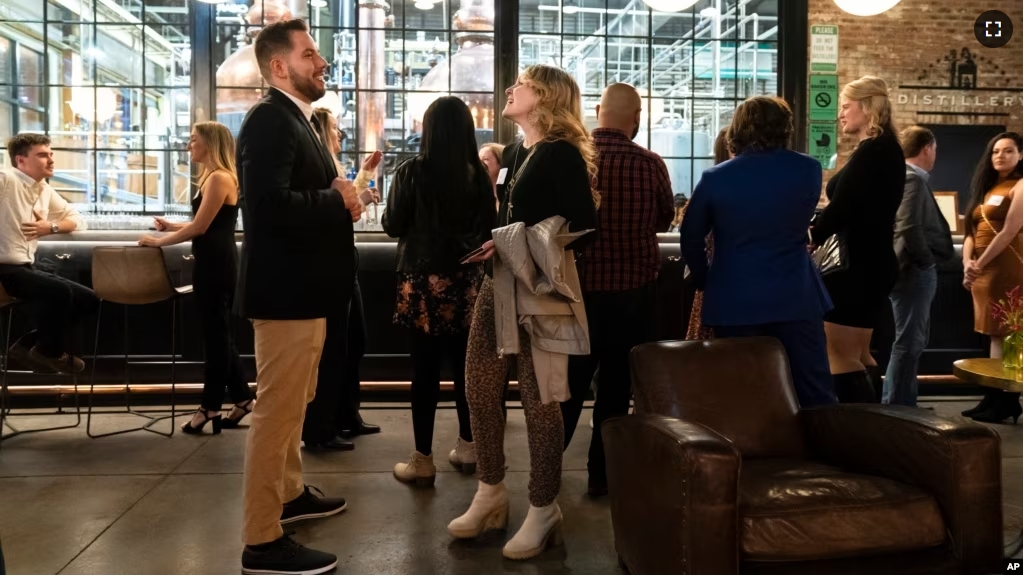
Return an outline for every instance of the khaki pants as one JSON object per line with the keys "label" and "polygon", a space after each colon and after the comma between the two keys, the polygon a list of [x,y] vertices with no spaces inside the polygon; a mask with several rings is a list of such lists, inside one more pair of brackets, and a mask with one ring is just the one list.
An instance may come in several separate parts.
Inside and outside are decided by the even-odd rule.
{"label": "khaki pants", "polygon": [[315,396],[318,368],[326,332],[326,319],[308,320],[254,320],[256,362],[257,366],[257,401],[254,405],[245,453],[243,541],[250,546],[274,541],[283,535],[280,520],[284,504],[300,496],[304,490],[300,451],[301,432],[306,406]]}

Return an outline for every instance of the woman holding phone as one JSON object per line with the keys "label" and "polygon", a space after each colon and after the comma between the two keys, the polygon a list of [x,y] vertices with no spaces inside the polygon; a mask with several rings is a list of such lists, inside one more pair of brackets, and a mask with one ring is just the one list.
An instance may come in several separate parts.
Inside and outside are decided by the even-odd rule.
{"label": "woman holding phone", "polygon": [[433,486],[436,472],[432,451],[433,428],[440,387],[441,361],[448,358],[453,375],[460,437],[449,455],[450,463],[465,473],[475,472],[477,460],[465,391],[465,361],[471,320],[483,271],[482,264],[461,262],[490,236],[496,217],[494,199],[488,173],[478,156],[473,118],[467,105],[458,97],[444,96],[434,101],[425,112],[420,154],[399,166],[393,178],[381,226],[390,237],[398,239],[396,258],[398,287],[393,323],[406,327],[411,334],[414,371],[412,382],[412,413],[415,448],[408,463],[399,463],[393,468],[396,480],[421,486]]}

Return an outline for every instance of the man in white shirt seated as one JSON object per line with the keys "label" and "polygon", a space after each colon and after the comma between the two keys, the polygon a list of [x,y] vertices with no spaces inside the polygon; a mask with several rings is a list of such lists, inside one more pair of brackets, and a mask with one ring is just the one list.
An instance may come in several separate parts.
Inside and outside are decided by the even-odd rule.
{"label": "man in white shirt seated", "polygon": [[53,176],[54,164],[49,137],[27,133],[12,137],[8,142],[8,152],[14,168],[0,171],[0,284],[10,296],[26,303],[36,329],[20,338],[10,349],[9,358],[36,372],[47,373],[68,373],[82,371],[84,362],[66,351],[66,335],[72,326],[96,310],[97,300],[92,290],[64,278],[36,269],[33,265],[39,238],[51,234],[68,233],[85,228],[83,219],[45,180]]}

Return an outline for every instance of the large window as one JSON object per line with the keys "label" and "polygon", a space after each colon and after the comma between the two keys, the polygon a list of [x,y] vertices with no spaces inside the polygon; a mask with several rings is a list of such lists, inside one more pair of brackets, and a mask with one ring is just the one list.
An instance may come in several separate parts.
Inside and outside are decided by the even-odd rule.
{"label": "large window", "polygon": [[92,213],[159,212],[180,210],[188,201],[190,168],[183,150],[189,132],[190,40],[188,25],[190,0],[22,0],[0,4],[0,132],[5,136],[25,131],[46,133],[52,138],[57,168],[52,185],[67,198]]}
{"label": "large window", "polygon": [[675,193],[689,195],[704,169],[711,165],[712,145],[720,129],[727,126],[738,103],[754,94],[777,94],[778,0],[701,0],[687,10],[675,13],[652,12],[642,0],[522,0],[519,11],[520,33],[518,45],[520,69],[532,64],[549,64],[561,67],[573,74],[584,93],[584,111],[589,128],[596,126],[596,108],[604,85],[623,81],[636,87],[644,98],[641,130],[634,141],[662,155],[668,166]]}

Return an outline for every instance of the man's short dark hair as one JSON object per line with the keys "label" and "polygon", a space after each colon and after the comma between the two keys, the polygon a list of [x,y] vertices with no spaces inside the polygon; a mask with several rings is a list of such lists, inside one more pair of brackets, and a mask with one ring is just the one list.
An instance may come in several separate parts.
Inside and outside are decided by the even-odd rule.
{"label": "man's short dark hair", "polygon": [[291,33],[296,31],[308,33],[308,27],[305,21],[297,19],[279,21],[264,27],[256,37],[254,49],[256,57],[261,73],[266,80],[270,77],[270,63],[277,56],[292,49]]}
{"label": "man's short dark hair", "polygon": [[936,140],[934,134],[928,129],[918,125],[914,125],[904,129],[900,134],[900,141],[905,159],[915,158],[927,147],[933,144]]}
{"label": "man's short dark hair", "polygon": [[49,146],[51,142],[50,138],[42,134],[28,133],[21,133],[9,139],[7,144],[7,148],[12,166],[17,166],[16,156],[28,156],[32,147],[43,145]]}
{"label": "man's short dark hair", "polygon": [[783,99],[772,96],[757,96],[746,99],[736,110],[727,136],[730,150],[735,154],[788,148],[794,128],[792,111]]}

